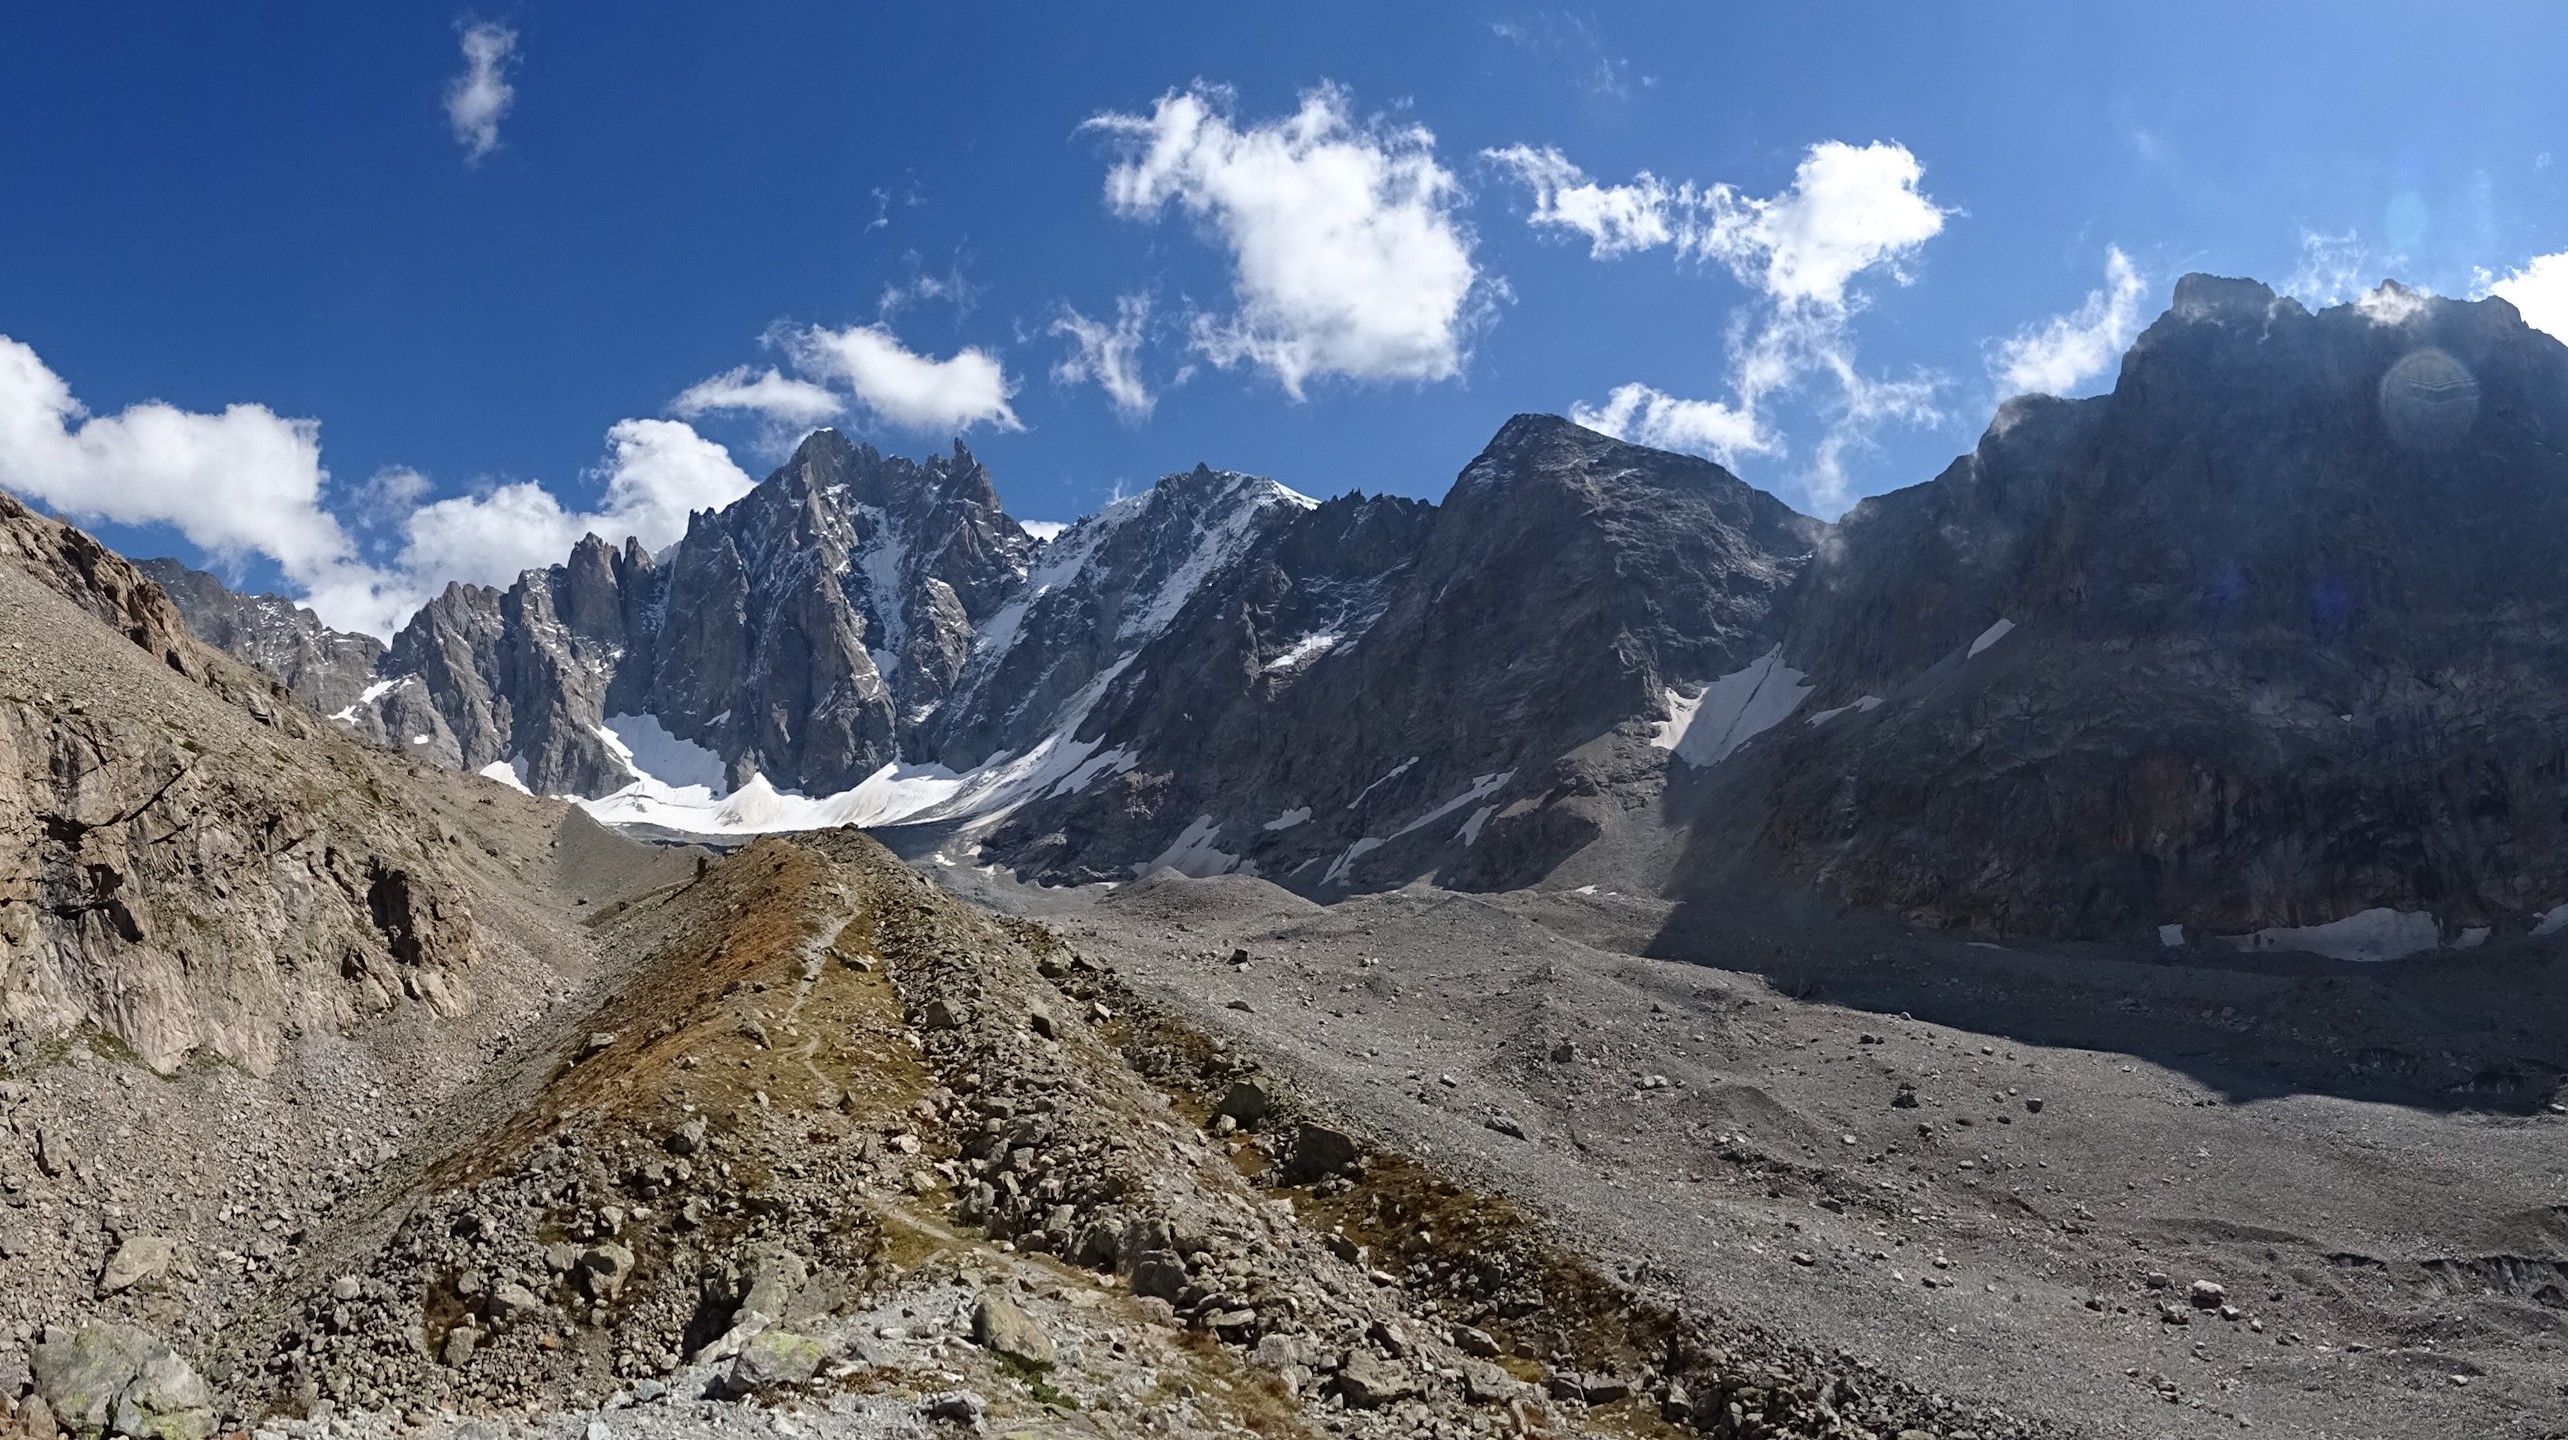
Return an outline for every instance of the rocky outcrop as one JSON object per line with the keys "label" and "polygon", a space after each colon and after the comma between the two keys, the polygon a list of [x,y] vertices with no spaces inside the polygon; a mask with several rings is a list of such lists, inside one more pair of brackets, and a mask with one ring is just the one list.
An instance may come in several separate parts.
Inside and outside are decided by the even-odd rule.
{"label": "rocky outcrop", "polygon": [[527,573],[505,589],[450,584],[397,634],[353,723],[428,761],[478,771],[500,764],[538,792],[601,796],[631,783],[637,770],[618,716],[638,719],[642,743],[699,757],[715,789],[759,775],[778,787],[824,793],[845,789],[912,747],[963,671],[976,633],[1020,582],[1033,543],[1001,509],[987,472],[963,447],[921,463],[888,456],[823,429],[751,495],[723,511],[697,513],[683,539],[654,555],[633,541],[586,537],[561,565]]}
{"label": "rocky outcrop", "polygon": [[131,1325],[95,1321],[75,1328],[50,1327],[31,1350],[35,1390],[53,1419],[78,1440],[110,1435],[136,1440],[208,1440],[218,1427],[211,1389],[186,1360],[152,1334]]}
{"label": "rocky outcrop", "polygon": [[1814,677],[1813,713],[1878,699],[1782,737],[1763,843],[1846,898],[1949,926],[2059,936],[2233,935],[2335,922],[2371,910],[2422,916],[2429,940],[2523,932],[2568,897],[2568,815],[2556,779],[2568,759],[2559,659],[2568,639],[2568,347],[2526,326],[2504,300],[2458,303],[2386,288],[2364,302],[2314,314],[2258,284],[2192,276],[2132,350],[2112,393],[2086,401],[2013,401],[1971,453],[1932,483],[1863,502],[1847,515],[1797,595],[1784,652]]}
{"label": "rocky outcrop", "polygon": [[[373,636],[330,629],[314,612],[276,595],[236,593],[215,576],[164,558],[135,561],[135,569],[159,586],[180,612],[190,633],[278,680],[299,701],[327,716],[344,711],[350,721],[374,724],[367,688],[374,683],[386,646]],[[369,729],[366,738],[382,741],[380,729]]]}
{"label": "rocky outcrop", "polygon": [[275,685],[193,639],[165,592],[79,531],[41,518],[0,495],[0,636],[7,688],[0,696],[0,1021],[15,1061],[86,1027],[114,1038],[155,1069],[171,1071],[201,1049],[257,1073],[276,1064],[284,1037],[300,1028],[336,1027],[407,1002],[450,1012],[468,1007],[476,931],[434,825],[378,802],[390,759],[337,735]]}

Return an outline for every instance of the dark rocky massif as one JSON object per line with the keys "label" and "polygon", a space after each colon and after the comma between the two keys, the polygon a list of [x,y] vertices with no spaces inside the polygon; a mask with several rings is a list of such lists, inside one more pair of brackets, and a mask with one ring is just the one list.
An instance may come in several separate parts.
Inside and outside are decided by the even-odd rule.
{"label": "dark rocky massif", "polygon": [[[1356,494],[1317,504],[1267,481],[1198,467],[1038,543],[1004,516],[987,473],[963,451],[915,465],[818,431],[768,483],[658,556],[597,541],[504,591],[452,588],[397,637],[347,723],[463,769],[505,763],[537,791],[607,796],[643,773],[720,792],[756,785],[829,804],[661,806],[648,785],[614,814],[682,829],[741,831],[843,820],[900,825],[1051,881],[1251,870],[1322,897],[1428,877],[1477,889],[1531,884],[1607,838],[1671,834],[1646,882],[1685,892],[1781,880],[1941,926],[2052,936],[2248,936],[2367,953],[2533,930],[2568,899],[2558,683],[2568,512],[2568,351],[2497,300],[2454,303],[2395,287],[2316,316],[2254,282],[2193,277],[2134,348],[2110,394],[2009,401],[1977,448],[1932,482],[1865,501],[1833,526],[1801,516],[1710,463],[1625,444],[1546,416],[1512,419],[1438,504]],[[349,683],[315,658],[356,649],[181,587],[204,628],[305,691]]]}
{"label": "dark rocky massif", "polygon": [[[2568,454],[2568,347],[2526,327],[2502,300],[2462,304],[2389,290],[2316,316],[2258,284],[2193,277],[2130,352],[2115,390],[2088,401],[2013,401],[1979,446],[1932,483],[1863,502],[1842,521],[1796,603],[1785,652],[1817,679],[1813,708],[1879,695],[1888,703],[1780,736],[1762,841],[1848,898],[1944,925],[2057,936],[2137,934],[2166,923],[2221,935],[2322,924],[2370,910],[2405,912],[2409,941],[2525,932],[2568,897]],[[1974,655],[1973,644],[2001,619],[2014,626]]]}

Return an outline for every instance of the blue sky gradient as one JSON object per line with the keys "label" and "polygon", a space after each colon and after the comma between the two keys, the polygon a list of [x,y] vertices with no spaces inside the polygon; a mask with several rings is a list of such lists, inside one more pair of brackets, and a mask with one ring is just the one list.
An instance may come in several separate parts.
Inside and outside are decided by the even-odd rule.
{"label": "blue sky gradient", "polygon": [[[1830,344],[1864,382],[1905,387],[1896,413],[1850,424],[1842,385],[1807,370],[1761,401],[1769,446],[1729,456],[1742,476],[1810,510],[1929,478],[1982,429],[2001,390],[2002,342],[2061,318],[2127,339],[2107,278],[2111,251],[2129,259],[2128,313],[2144,324],[2186,270],[2252,275],[2322,302],[2391,275],[2443,294],[2476,294],[2568,244],[2568,93],[2556,82],[2568,11],[2540,5],[1631,5],[1572,10],[1474,6],[869,6],[308,5],[19,7],[0,13],[0,327],[97,416],[153,399],[196,413],[244,402],[317,424],[322,498],[366,563],[392,563],[406,506],[532,480],[573,509],[596,507],[617,422],[666,417],[687,387],[740,365],[795,374],[794,334],[878,324],[925,358],[977,347],[1004,371],[1015,430],[983,421],[966,433],[1020,516],[1066,520],[1195,461],[1272,475],[1302,491],[1438,494],[1508,414],[1599,406],[1629,383],[1688,400],[1736,400],[1735,337],[1753,338],[1778,304],[1739,264],[1666,246],[1598,259],[1587,235],[1528,223],[1537,193],[1487,150],[1549,147],[1601,185],[1650,174],[1755,200],[1785,196],[1814,145],[1900,146],[1941,229],[1852,277]],[[1299,396],[1255,361],[1214,365],[1188,324],[1239,315],[1230,239],[1179,203],[1118,214],[1105,183],[1132,141],[1088,123],[1203,85],[1243,131],[1284,120],[1320,85],[1337,86],[1360,143],[1424,126],[1449,187],[1439,211],[1468,249],[1474,291],[1449,377],[1311,376]],[[1135,362],[1155,401],[1146,419],[1119,413],[1096,383],[1058,381],[1064,307],[1108,321],[1127,294],[1153,304]],[[495,145],[476,159],[446,107],[473,21],[514,33]],[[112,544],[221,562],[249,583],[297,587],[268,553],[166,524],[99,524]],[[689,422],[754,478],[773,466],[792,429],[747,413],[704,413]],[[841,427],[913,455],[951,438],[852,402]],[[423,476],[425,490],[366,488],[390,469]],[[2109,387],[2109,364],[2059,388]],[[1817,473],[1831,435],[1842,475]]]}

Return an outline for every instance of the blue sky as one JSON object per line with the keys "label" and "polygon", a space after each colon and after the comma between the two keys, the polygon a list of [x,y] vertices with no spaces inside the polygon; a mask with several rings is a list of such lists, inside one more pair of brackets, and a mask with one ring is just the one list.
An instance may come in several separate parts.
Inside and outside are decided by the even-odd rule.
{"label": "blue sky", "polygon": [[2109,387],[2112,357],[2186,270],[2255,275],[2317,302],[2346,300],[2387,274],[2444,294],[2508,293],[2537,324],[2567,326],[2568,176],[2568,10],[2539,6],[1427,6],[927,6],[17,6],[0,15],[0,442],[0,482],[85,518],[128,551],[176,553],[317,600],[334,621],[383,625],[444,578],[491,579],[591,521],[669,540],[687,508],[736,493],[817,417],[912,455],[964,434],[1020,517],[1068,519],[1199,459],[1326,495],[1353,489],[1437,496],[1508,414],[1552,410],[1725,459],[1745,478],[1815,512],[1930,477],[1974,439],[2004,391]]}

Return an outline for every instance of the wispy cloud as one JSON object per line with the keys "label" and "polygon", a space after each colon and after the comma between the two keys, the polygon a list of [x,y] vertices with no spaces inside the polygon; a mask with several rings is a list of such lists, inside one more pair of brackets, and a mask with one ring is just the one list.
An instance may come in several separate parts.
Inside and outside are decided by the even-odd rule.
{"label": "wispy cloud", "polygon": [[1051,371],[1055,381],[1065,385],[1094,381],[1107,396],[1117,414],[1130,422],[1148,418],[1157,400],[1139,373],[1138,360],[1152,306],[1147,294],[1128,294],[1118,298],[1116,318],[1111,325],[1066,306],[1050,327],[1050,333],[1070,339],[1073,350]]}
{"label": "wispy cloud", "polygon": [[786,347],[803,373],[844,385],[857,403],[876,418],[898,429],[949,436],[983,423],[1008,431],[1023,428],[1008,402],[1015,389],[996,356],[975,346],[940,360],[911,351],[887,326],[878,324],[834,330],[816,325],[784,336]]}
{"label": "wispy cloud", "polygon": [[2401,257],[2375,255],[2352,229],[2336,234],[2304,229],[2302,233],[2300,259],[2279,288],[2313,310],[2352,301],[2370,286],[2366,276],[2396,264]]}
{"label": "wispy cloud", "polygon": [[691,385],[671,402],[670,413],[687,420],[721,412],[746,412],[786,424],[807,426],[820,424],[842,413],[846,406],[839,396],[824,387],[806,380],[785,376],[772,366],[756,374],[745,364]]}
{"label": "wispy cloud", "polygon": [[1652,447],[1706,455],[1731,465],[1740,454],[1772,452],[1778,442],[1761,430],[1754,414],[1718,401],[1682,399],[1638,382],[1616,387],[1602,406],[1573,405],[1571,419],[1589,428]]}
{"label": "wispy cloud", "polygon": [[1114,139],[1123,153],[1106,176],[1106,200],[1116,214],[1141,221],[1156,217],[1172,202],[1210,227],[1231,253],[1236,310],[1228,316],[1196,315],[1192,346],[1218,366],[1248,363],[1267,371],[1297,400],[1315,378],[1439,381],[1458,374],[1491,295],[1472,259],[1473,238],[1459,216],[1460,182],[1436,159],[1434,137],[1425,128],[1355,120],[1345,90],[1325,85],[1306,94],[1297,113],[1266,123],[1236,124],[1229,91],[1203,86],[1162,96],[1149,115],[1101,113],[1085,127]]}
{"label": "wispy cloud", "polygon": [[1797,167],[1792,185],[1778,195],[1758,198],[1727,184],[1670,183],[1646,172],[1621,185],[1598,185],[1556,149],[1517,146],[1484,154],[1534,191],[1528,225],[1583,235],[1598,259],[1668,246],[1677,256],[1720,264],[1757,295],[1756,306],[1733,323],[1727,343],[1729,399],[1687,400],[1639,383],[1617,387],[1602,406],[1574,406],[1574,419],[1628,438],[1701,452],[1730,465],[1742,454],[1782,454],[1785,446],[1769,420],[1771,402],[1815,379],[1829,388],[1830,423],[1801,479],[1811,503],[1824,513],[1843,506],[1852,486],[1845,464],[1886,421],[1930,423],[1938,419],[1933,378],[1893,379],[1865,374],[1856,363],[1849,322],[1865,301],[1854,284],[1873,273],[1908,284],[1908,264],[1951,214],[1922,193],[1923,167],[1903,145],[1827,142],[1810,147]]}
{"label": "wispy cloud", "polygon": [[2089,292],[2080,308],[2019,332],[1993,345],[1988,365],[2001,398],[2027,392],[2065,396],[2110,369],[2138,331],[2145,286],[2135,266],[2119,247],[2108,247],[2104,288]]}
{"label": "wispy cloud", "polygon": [[1489,23],[1493,36],[1559,68],[1557,72],[1578,90],[1597,100],[1626,100],[1637,87],[1645,88],[1656,83],[1654,77],[1636,76],[1631,60],[1608,46],[1593,24],[1575,15],[1541,12],[1524,18],[1504,18]]}
{"label": "wispy cloud", "polygon": [[476,164],[499,145],[499,123],[513,102],[515,92],[507,76],[517,61],[517,32],[494,22],[475,22],[461,28],[461,46],[466,68],[449,83],[444,103],[454,139],[463,147],[467,164]]}

